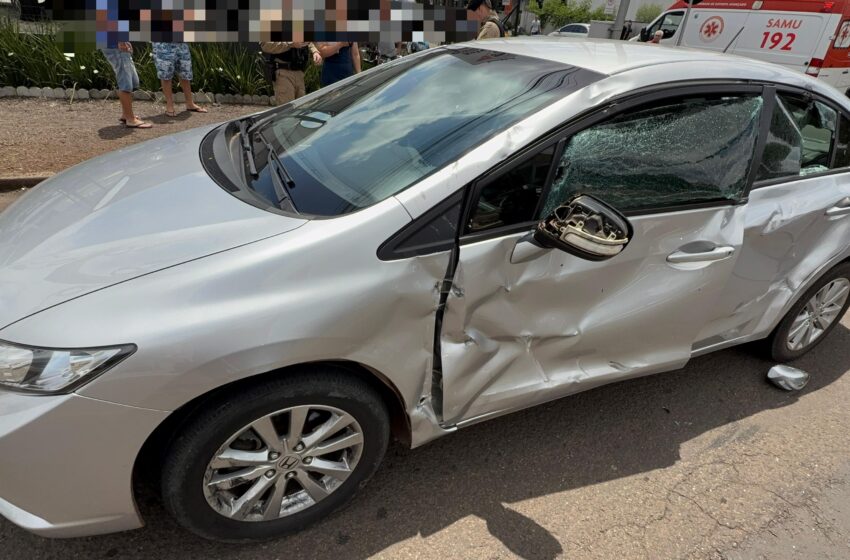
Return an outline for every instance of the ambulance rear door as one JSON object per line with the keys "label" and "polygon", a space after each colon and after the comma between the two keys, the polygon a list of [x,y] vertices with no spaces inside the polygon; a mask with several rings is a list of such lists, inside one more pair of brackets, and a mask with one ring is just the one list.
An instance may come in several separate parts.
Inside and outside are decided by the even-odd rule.
{"label": "ambulance rear door", "polygon": [[[850,19],[844,19],[839,25],[835,34],[826,38],[831,44],[827,51],[822,69],[817,77],[846,93],[850,87]],[[848,18],[848,14],[844,14],[842,18]]]}
{"label": "ambulance rear door", "polygon": [[[829,34],[826,29],[835,29],[840,15],[814,12],[785,12],[749,11],[743,31],[735,40],[728,52],[774,63],[805,73],[813,59],[823,59],[829,44]],[[699,40],[710,33],[706,25],[707,21],[698,26]],[[740,27],[731,32],[737,33]]]}

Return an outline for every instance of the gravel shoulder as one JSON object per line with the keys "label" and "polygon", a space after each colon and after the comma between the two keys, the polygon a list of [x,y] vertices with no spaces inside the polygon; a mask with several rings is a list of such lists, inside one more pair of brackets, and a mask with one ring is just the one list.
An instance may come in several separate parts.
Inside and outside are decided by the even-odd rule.
{"label": "gravel shoulder", "polygon": [[58,99],[0,99],[0,178],[38,175],[54,173],[101,154],[142,141],[204,125],[215,123],[264,110],[259,106],[225,105],[204,105],[210,112],[205,114],[185,112],[179,104],[177,117],[166,117],[164,103],[136,102],[133,107],[138,115],[154,124],[151,129],[127,129],[118,122],[120,106],[117,100],[88,100],[71,103]]}

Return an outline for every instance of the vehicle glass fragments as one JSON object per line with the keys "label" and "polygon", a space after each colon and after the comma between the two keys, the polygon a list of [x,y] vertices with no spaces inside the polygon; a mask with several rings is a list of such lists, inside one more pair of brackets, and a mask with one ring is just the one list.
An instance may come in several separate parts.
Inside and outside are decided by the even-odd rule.
{"label": "vehicle glass fragments", "polygon": [[573,135],[564,151],[543,210],[544,217],[575,194],[591,194],[622,211],[673,206],[720,200],[738,200],[742,196],[753,155],[763,101],[760,96],[721,96],[680,99],[630,111]]}
{"label": "vehicle glass fragments", "polygon": [[[310,100],[284,108],[257,130],[271,143],[293,181],[290,199],[299,213],[327,216],[351,212],[387,199],[460,157],[463,153],[529,115],[597,79],[601,76],[583,69],[539,59],[472,48],[441,49],[381,67],[357,77],[346,86],[326,92]],[[249,179],[249,185],[268,200],[276,200],[269,167],[258,157],[259,176]]]}

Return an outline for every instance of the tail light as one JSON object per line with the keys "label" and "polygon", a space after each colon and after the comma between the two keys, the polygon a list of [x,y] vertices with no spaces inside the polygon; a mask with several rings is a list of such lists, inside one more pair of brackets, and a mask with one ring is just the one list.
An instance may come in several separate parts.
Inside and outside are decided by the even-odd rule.
{"label": "tail light", "polygon": [[814,58],[810,60],[810,61],[805,73],[811,76],[817,77],[824,63],[823,59],[818,58]]}
{"label": "tail light", "polygon": [[821,12],[826,13],[827,13],[831,12],[834,6],[834,2],[830,1],[826,1],[828,2],[823,2],[822,9],[821,7]]}

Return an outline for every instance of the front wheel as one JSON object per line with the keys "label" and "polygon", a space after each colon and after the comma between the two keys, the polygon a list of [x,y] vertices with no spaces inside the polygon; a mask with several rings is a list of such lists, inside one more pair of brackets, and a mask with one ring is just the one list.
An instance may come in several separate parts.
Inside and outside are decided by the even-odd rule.
{"label": "front wheel", "polygon": [[365,382],[344,373],[331,369],[303,373],[263,382],[233,395],[218,399],[193,418],[170,446],[163,469],[162,488],[164,506],[182,526],[205,538],[233,542],[267,539],[297,531],[324,518],[347,502],[377,469],[387,447],[389,436],[389,420],[385,403]]}
{"label": "front wheel", "polygon": [[850,263],[845,263],[834,268],[815,283],[788,312],[767,341],[770,355],[774,360],[782,362],[793,360],[800,357],[819,344],[840,321],[850,304]]}

